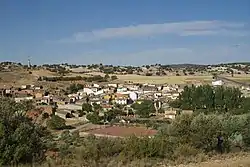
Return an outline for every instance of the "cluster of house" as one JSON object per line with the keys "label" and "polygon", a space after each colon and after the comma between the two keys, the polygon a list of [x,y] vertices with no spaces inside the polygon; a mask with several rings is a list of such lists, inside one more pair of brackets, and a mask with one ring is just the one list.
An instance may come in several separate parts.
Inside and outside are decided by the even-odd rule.
{"label": "cluster of house", "polygon": [[71,100],[73,102],[77,102],[77,101],[82,99],[87,96],[90,98],[90,103],[95,103],[99,104],[108,103],[111,101],[116,104],[118,104],[125,105],[130,104],[139,99],[149,99],[153,100],[154,99],[175,100],[183,90],[179,85],[168,85],[164,86],[164,85],[159,86],[147,84],[140,85],[130,84],[109,84],[101,86],[97,84],[93,84],[89,85],[85,85],[85,87],[81,90],[74,94],[69,94],[68,96]]}
{"label": "cluster of house", "polygon": [[68,113],[77,117],[73,111],[77,111],[82,109],[82,104],[86,102],[86,101],[91,104],[99,104],[103,109],[107,111],[113,108],[113,104],[117,104],[126,106],[132,104],[136,101],[145,100],[155,100],[163,102],[161,103],[166,103],[170,100],[175,100],[183,90],[179,85],[163,85],[141,84],[131,84],[133,83],[126,84],[122,84],[110,83],[105,85],[93,84],[86,84],[83,89],[75,93],[67,95],[67,97],[61,97],[55,93],[48,92],[44,90],[42,86],[28,85],[24,85],[19,88],[15,88],[3,89],[0,90],[4,96],[13,97],[17,103],[24,100],[31,100],[35,101],[37,106],[40,107],[46,106],[47,107],[55,105],[57,106],[57,112],[56,114],[66,119]]}
{"label": "cluster of house", "polygon": [[183,90],[179,85],[159,85],[141,84],[143,85],[135,84],[118,84],[110,83],[106,85],[90,84],[85,85],[83,89],[78,91],[77,93],[71,94],[68,95],[69,101],[68,103],[64,101],[60,102],[57,101],[58,110],[57,114],[63,118],[67,118],[66,114],[70,113],[73,111],[81,110],[82,104],[87,101],[90,104],[98,104],[102,107],[104,111],[108,111],[112,109],[114,104],[123,105],[128,107],[135,102],[139,102],[143,100],[150,100],[159,101],[163,104],[168,102],[169,100],[173,100],[177,99],[179,95]]}

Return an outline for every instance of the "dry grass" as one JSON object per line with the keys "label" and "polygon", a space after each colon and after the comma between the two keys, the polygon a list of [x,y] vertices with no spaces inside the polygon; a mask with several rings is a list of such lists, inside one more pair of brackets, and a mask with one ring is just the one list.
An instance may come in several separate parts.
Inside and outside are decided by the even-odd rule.
{"label": "dry grass", "polygon": [[[118,83],[123,82],[127,82],[140,83],[161,84],[178,84],[197,83],[197,82],[204,83],[211,83],[212,77],[213,76],[208,75],[186,76],[176,76],[172,75],[164,76],[142,76],[133,74],[129,74],[127,75],[117,75],[118,79],[118,80],[114,81]],[[0,86],[6,85],[15,86],[19,86],[25,84],[36,84],[39,76],[58,76],[58,74],[43,69],[39,70],[31,70],[32,74],[29,74],[29,71],[21,69],[11,72],[0,72]],[[93,75],[99,75],[104,76],[105,74],[104,73],[96,72],[91,72],[93,73],[84,74],[70,73],[66,75],[69,76],[75,76],[79,75],[83,77],[87,77]],[[112,76],[112,74],[109,75]]]}
{"label": "dry grass", "polygon": [[48,70],[40,69],[42,70],[32,70],[32,72],[33,76],[37,77],[42,76],[58,76],[58,74],[54,72],[52,72]]}
{"label": "dry grass", "polygon": [[[147,159],[136,160],[131,162],[131,163],[124,165],[116,161],[110,160],[108,160],[107,164],[106,164],[102,166],[115,167],[146,167],[150,166],[155,167],[250,167],[250,154],[234,154],[230,155],[216,156],[211,159],[207,161],[202,162],[185,164],[177,165],[169,165],[169,164],[168,160],[162,163],[157,162],[157,160],[153,160],[156,162],[153,162]],[[81,160],[69,161],[66,160],[60,163],[59,161],[49,160],[45,163],[42,165],[34,165],[37,167],[84,167],[88,167],[82,165],[84,161],[82,158]],[[95,165],[94,163],[89,166],[101,166],[99,165]],[[23,167],[28,167],[32,165],[23,165],[25,166],[20,166]]]}
{"label": "dry grass", "polygon": [[119,81],[123,81],[137,83],[142,83],[159,84],[182,84],[200,82],[204,83],[205,82],[211,82],[212,78],[213,77],[208,75],[202,76],[144,76],[136,75],[130,74],[132,75],[117,75]]}
{"label": "dry grass", "polygon": [[0,72],[0,79],[1,77],[0,83],[0,87],[2,87],[5,85],[8,87],[15,86],[19,86],[29,84],[36,84],[39,76],[55,76],[58,74],[49,71],[47,70],[30,70],[30,71],[23,69],[16,69],[16,70],[9,72]]}
{"label": "dry grass", "polygon": [[24,84],[30,84],[35,82],[36,80],[36,78],[31,74],[29,74],[29,72],[25,70],[18,70],[20,71],[6,72],[0,72],[0,76],[1,80],[0,83],[0,87],[4,87],[2,86],[6,85],[6,87],[16,86],[20,86]]}
{"label": "dry grass", "polygon": [[224,155],[220,157],[217,157],[219,156],[213,158],[208,161],[203,162],[199,163],[192,163],[185,165],[178,165],[174,167],[250,167],[250,154],[238,153],[240,154],[233,155],[235,154],[228,155]]}
{"label": "dry grass", "polygon": [[226,76],[227,78],[235,81],[241,82],[250,83],[250,74],[246,75],[247,74],[243,74],[239,75],[237,74],[232,77],[230,76]]}

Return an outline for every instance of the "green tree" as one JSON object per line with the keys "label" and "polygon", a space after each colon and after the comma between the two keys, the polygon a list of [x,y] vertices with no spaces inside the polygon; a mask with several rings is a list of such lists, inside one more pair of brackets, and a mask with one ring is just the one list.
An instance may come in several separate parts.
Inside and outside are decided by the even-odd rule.
{"label": "green tree", "polygon": [[217,115],[208,115],[200,114],[192,120],[190,127],[192,132],[192,145],[196,147],[197,148],[204,150],[207,152],[212,151],[215,147],[216,149],[217,140],[216,140],[219,133],[223,130],[222,127],[222,122]]}
{"label": "green tree", "polygon": [[192,139],[192,134],[191,125],[193,118],[193,116],[192,115],[184,114],[176,117],[176,118],[169,127],[167,135],[168,134],[176,142],[174,143],[183,144],[187,144],[191,143]]}
{"label": "green tree", "polygon": [[131,106],[132,108],[136,110],[136,114],[137,114],[141,117],[142,117],[146,118],[150,116],[150,112],[151,113],[155,112],[155,107],[154,109],[153,101],[149,100],[144,100],[141,104],[135,103]]}
{"label": "green tree", "polygon": [[111,111],[107,112],[104,114],[104,121],[106,121],[110,122],[116,118],[116,116],[115,112]]}
{"label": "green tree", "polygon": [[239,89],[235,88],[231,88],[220,86],[221,87],[212,88],[211,86],[207,85],[200,86],[196,87],[193,84],[191,87],[185,86],[183,91],[175,102],[170,102],[170,106],[174,107],[178,106],[182,109],[202,110],[211,111],[228,112],[237,110],[241,108],[241,109],[247,104],[241,96],[242,94]]}
{"label": "green tree", "polygon": [[64,129],[66,126],[65,122],[66,122],[64,119],[56,115],[53,115],[47,122],[47,126],[52,129],[59,130]]}
{"label": "green tree", "polygon": [[71,95],[71,93],[76,93],[80,90],[83,89],[84,86],[81,84],[71,84],[67,89]]}
{"label": "green tree", "polygon": [[100,124],[102,120],[102,119],[99,115],[98,113],[94,112],[95,113],[90,113],[86,115],[86,117],[91,123],[96,124]]}
{"label": "green tree", "polygon": [[93,103],[93,105],[94,111],[99,112],[103,109],[101,105],[96,103]]}
{"label": "green tree", "polygon": [[92,105],[88,103],[83,103],[82,106],[82,111],[91,112],[93,112]]}
{"label": "green tree", "polygon": [[118,79],[116,75],[112,75],[114,76],[111,76],[111,80],[115,80]]}
{"label": "green tree", "polygon": [[47,149],[48,140],[50,136],[49,132],[41,126],[32,122],[33,121],[25,116],[26,111],[25,108],[30,108],[23,103],[16,103],[9,99],[1,98],[0,101],[0,151],[0,166],[5,165],[24,163],[29,163],[33,161],[39,161],[44,158],[44,153]]}

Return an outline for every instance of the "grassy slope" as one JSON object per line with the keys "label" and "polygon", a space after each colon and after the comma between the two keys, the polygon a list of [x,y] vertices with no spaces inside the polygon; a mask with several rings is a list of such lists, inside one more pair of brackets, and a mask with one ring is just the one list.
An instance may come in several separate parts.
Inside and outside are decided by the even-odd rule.
{"label": "grassy slope", "polygon": [[208,161],[195,164],[182,165],[178,165],[174,167],[249,167],[250,165],[250,154],[246,154],[248,155],[239,155],[228,157],[222,157],[214,159]]}

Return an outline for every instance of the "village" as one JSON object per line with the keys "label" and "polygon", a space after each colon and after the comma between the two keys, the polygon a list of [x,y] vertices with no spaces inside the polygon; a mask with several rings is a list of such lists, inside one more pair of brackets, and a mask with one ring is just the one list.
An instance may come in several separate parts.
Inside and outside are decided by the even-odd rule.
{"label": "village", "polygon": [[[26,114],[34,120],[39,121],[46,126],[46,120],[53,115],[55,115],[63,119],[67,125],[72,127],[71,132],[78,130],[81,136],[92,134],[99,136],[122,137],[134,135],[141,136],[151,136],[157,133],[157,124],[167,122],[173,120],[179,114],[192,114],[193,110],[183,110],[170,107],[168,103],[177,99],[182,91],[185,85],[177,84],[152,84],[146,83],[142,84],[136,83],[114,83],[110,82],[103,83],[94,83],[94,82],[82,84],[72,82],[67,88],[68,92],[61,94],[61,90],[48,90],[42,86],[30,84],[19,87],[14,87],[1,89],[1,96],[12,97],[17,102],[28,101],[32,101],[36,108]],[[147,114],[144,113],[138,114],[137,110],[135,106],[144,103],[152,106],[146,106],[147,109],[152,110]],[[223,80],[215,79],[209,84],[215,87],[226,84]],[[241,88],[242,92],[249,94],[250,88],[242,86]],[[98,118],[104,118],[97,121],[92,119],[94,114]],[[197,84],[194,86],[198,86],[202,84]]]}
{"label": "village", "polygon": [[[160,119],[167,118],[172,119],[176,116],[176,111],[171,111],[168,105],[168,101],[175,100],[183,89],[178,85],[174,85],[160,86],[149,84],[123,84],[109,83],[106,85],[92,84],[88,84],[84,85],[83,89],[78,90],[76,93],[68,94],[66,98],[62,98],[62,97],[44,90],[42,86],[28,85],[23,85],[22,87],[2,90],[2,96],[13,97],[16,102],[19,102],[27,100],[31,100],[35,102],[37,110],[37,114],[33,111],[29,113],[31,117],[45,114],[49,115],[54,114],[66,120],[67,124],[75,124],[83,122],[89,122],[85,114],[89,111],[85,111],[84,115],[80,113],[82,113],[82,105],[85,103],[89,104],[92,106],[98,105],[101,109],[99,113],[100,116],[109,111],[118,107],[124,112],[123,118],[130,117],[136,118],[134,110],[131,106],[132,104],[137,103],[139,104],[145,100],[149,100],[153,102],[157,115]],[[121,117],[120,122],[126,122]]]}

